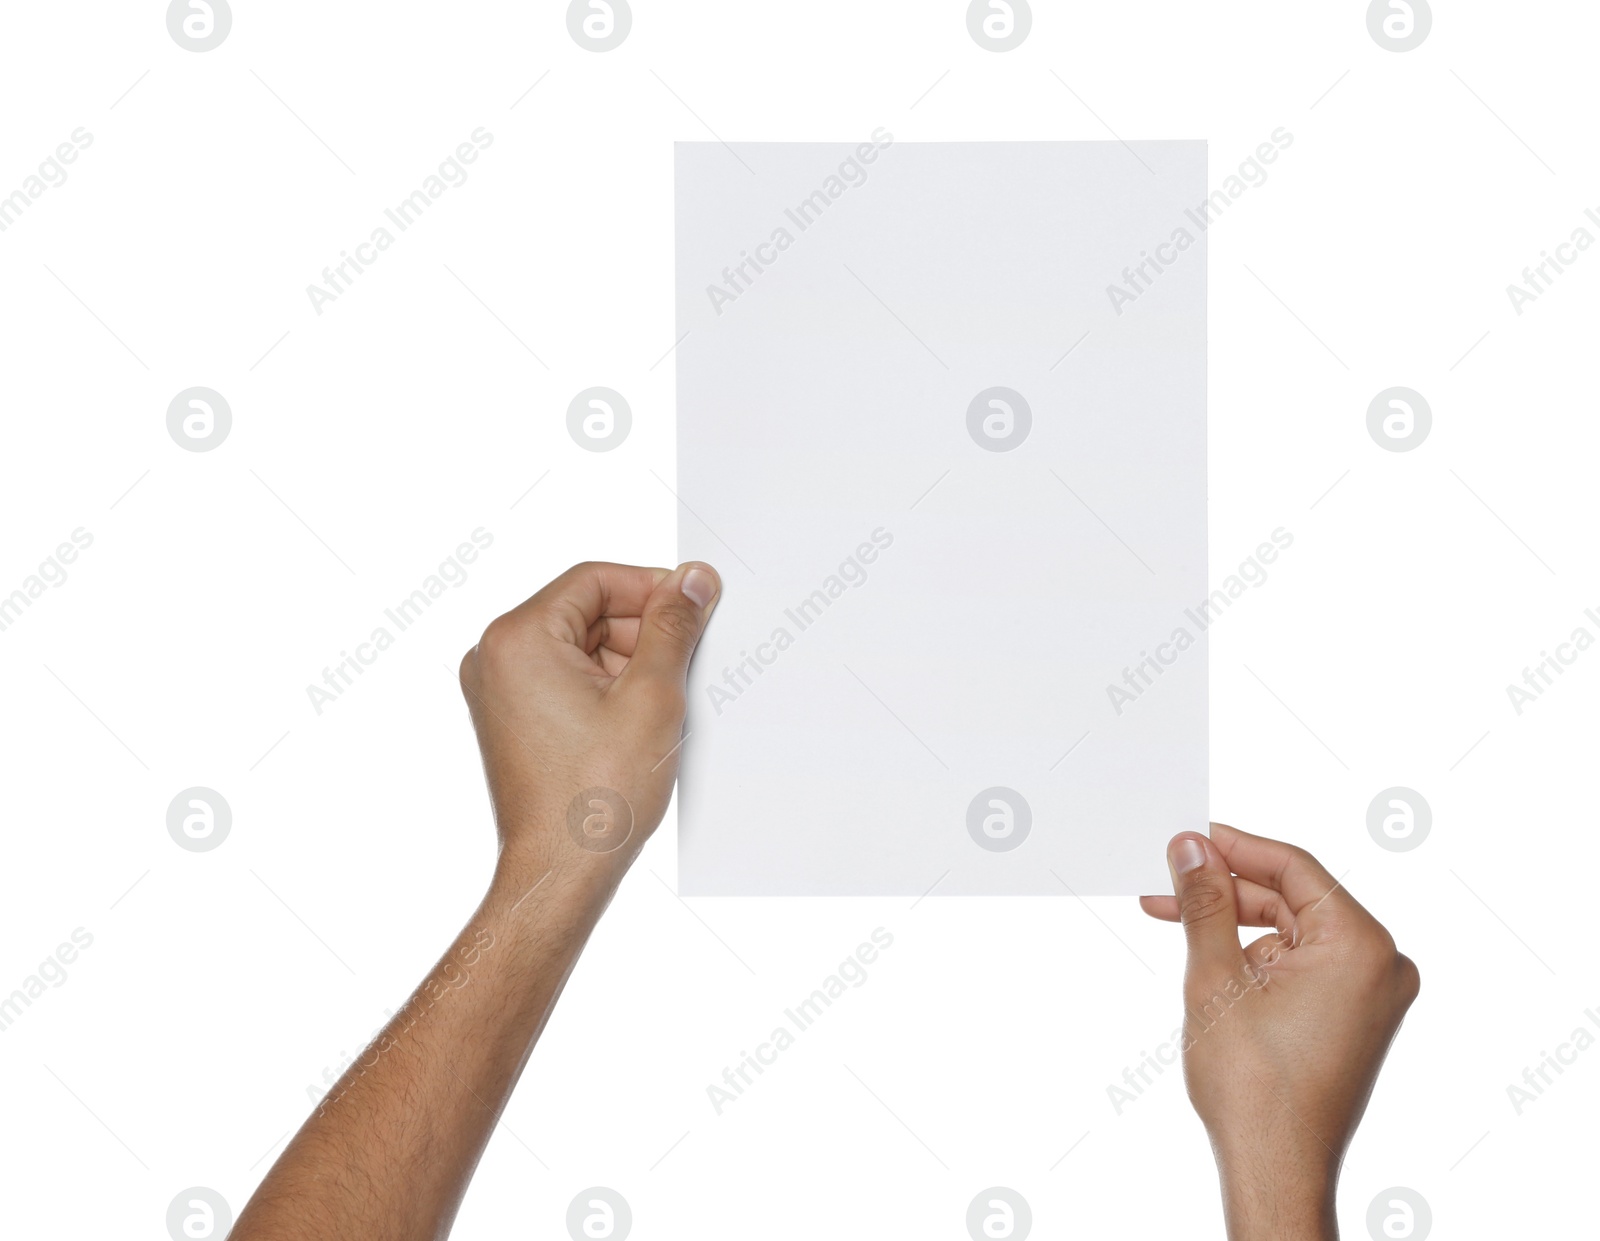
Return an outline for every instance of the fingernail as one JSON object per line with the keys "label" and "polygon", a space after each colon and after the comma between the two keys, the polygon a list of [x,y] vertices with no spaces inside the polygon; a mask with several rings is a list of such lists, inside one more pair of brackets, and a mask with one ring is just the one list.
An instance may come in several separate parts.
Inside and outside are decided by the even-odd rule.
{"label": "fingernail", "polygon": [[1174,841],[1171,847],[1170,860],[1174,873],[1181,875],[1202,867],[1206,861],[1206,851],[1204,845],[1195,837],[1185,836]]}
{"label": "fingernail", "polygon": [[698,607],[703,609],[715,595],[717,585],[715,576],[707,569],[697,566],[689,568],[682,581],[681,588],[684,595]]}

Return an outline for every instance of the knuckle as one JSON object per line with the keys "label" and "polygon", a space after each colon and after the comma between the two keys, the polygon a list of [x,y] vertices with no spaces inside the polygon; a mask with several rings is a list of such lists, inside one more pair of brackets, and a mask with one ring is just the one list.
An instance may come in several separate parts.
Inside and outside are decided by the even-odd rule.
{"label": "knuckle", "polygon": [[598,561],[584,561],[571,564],[568,568],[545,583],[533,596],[529,603],[534,610],[547,611],[554,606],[570,591],[574,584],[592,575],[603,566]]}
{"label": "knuckle", "polygon": [[1414,961],[1403,954],[1397,953],[1395,957],[1395,982],[1400,995],[1407,1006],[1414,1002],[1420,992],[1420,972]]}
{"label": "knuckle", "polygon": [[1373,921],[1356,931],[1353,938],[1359,957],[1375,968],[1384,969],[1391,967],[1398,955],[1397,946],[1389,932],[1380,924]]}
{"label": "knuckle", "polygon": [[1185,886],[1179,901],[1182,920],[1185,925],[1206,922],[1223,914],[1229,906],[1229,894],[1215,877],[1205,875],[1197,877]]}
{"label": "knuckle", "polygon": [[514,624],[504,616],[496,618],[487,625],[479,641],[477,649],[488,657],[496,657],[502,654],[511,643]]}
{"label": "knuckle", "polygon": [[502,672],[521,645],[521,625],[508,615],[502,615],[489,623],[471,654],[475,681],[483,677],[493,678]]}
{"label": "knuckle", "polygon": [[1405,968],[1411,962],[1398,952],[1395,942],[1387,930],[1380,924],[1374,923],[1352,936],[1351,951],[1357,972],[1368,985],[1380,987],[1393,983],[1403,988]]}
{"label": "knuckle", "polygon": [[692,645],[697,639],[700,624],[698,616],[685,604],[669,603],[654,609],[650,616],[650,623],[654,630],[673,643],[680,645]]}

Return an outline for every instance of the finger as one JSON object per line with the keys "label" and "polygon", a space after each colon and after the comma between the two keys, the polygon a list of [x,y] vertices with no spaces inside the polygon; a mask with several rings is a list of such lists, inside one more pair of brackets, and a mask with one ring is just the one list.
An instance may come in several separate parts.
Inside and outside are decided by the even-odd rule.
{"label": "finger", "polygon": [[507,615],[536,622],[553,636],[581,647],[585,644],[590,626],[603,617],[639,617],[656,585],[669,574],[666,569],[587,561],[574,566],[553,580]]}
{"label": "finger", "polygon": [[1274,932],[1257,938],[1244,948],[1245,959],[1255,971],[1266,971],[1282,959],[1292,948],[1292,943],[1284,934]]}
{"label": "finger", "polygon": [[603,648],[620,656],[629,657],[634,652],[640,621],[635,617],[602,616],[589,627],[584,649],[590,655]]}
{"label": "finger", "polygon": [[1181,833],[1168,845],[1168,857],[1179,913],[1186,933],[1191,974],[1233,971],[1241,960],[1234,881],[1220,853],[1202,836],[1196,833]]}
{"label": "finger", "polygon": [[1314,931],[1316,923],[1332,912],[1353,913],[1369,919],[1369,915],[1325,868],[1309,852],[1286,843],[1246,833],[1227,825],[1213,823],[1212,841],[1235,873],[1281,893],[1303,932]]}
{"label": "finger", "polygon": [[648,597],[641,614],[633,656],[617,683],[621,686],[646,685],[667,686],[682,691],[689,661],[720,595],[721,582],[714,570],[700,562],[687,562],[663,578]]}
{"label": "finger", "polygon": [[[1293,916],[1279,892],[1247,879],[1235,877],[1234,884],[1238,923],[1242,927],[1273,927],[1282,932],[1293,931]],[[1182,921],[1176,896],[1159,895],[1140,897],[1140,903],[1146,913],[1160,920],[1174,923]]]}
{"label": "finger", "polygon": [[1162,921],[1174,923],[1181,921],[1175,896],[1157,895],[1155,896],[1142,896],[1138,897],[1141,908],[1146,914]]}
{"label": "finger", "polygon": [[602,646],[592,653],[591,657],[600,668],[604,674],[614,679],[619,676],[626,667],[629,659],[608,647]]}

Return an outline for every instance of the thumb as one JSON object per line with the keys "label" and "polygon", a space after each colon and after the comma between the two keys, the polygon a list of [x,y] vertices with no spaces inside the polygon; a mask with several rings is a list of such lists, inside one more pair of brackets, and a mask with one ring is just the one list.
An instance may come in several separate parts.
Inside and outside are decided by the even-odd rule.
{"label": "thumb", "polygon": [[714,569],[700,562],[688,562],[671,572],[656,585],[643,606],[635,649],[623,677],[628,680],[663,683],[681,689],[685,681],[688,663],[720,594],[720,581]]}
{"label": "thumb", "polygon": [[1180,915],[1186,933],[1190,966],[1227,971],[1237,968],[1242,957],[1239,940],[1235,888],[1231,871],[1217,849],[1204,837],[1195,833],[1182,833],[1169,843],[1168,858]]}

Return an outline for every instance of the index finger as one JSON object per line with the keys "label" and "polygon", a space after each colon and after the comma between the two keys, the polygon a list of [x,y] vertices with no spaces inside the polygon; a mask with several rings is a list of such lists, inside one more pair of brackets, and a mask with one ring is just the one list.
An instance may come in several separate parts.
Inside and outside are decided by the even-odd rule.
{"label": "index finger", "polygon": [[510,615],[534,620],[554,636],[583,648],[586,643],[590,628],[603,617],[627,618],[640,616],[646,601],[659,581],[669,573],[668,569],[599,562],[586,562],[574,566],[553,580],[526,601],[513,609]]}
{"label": "index finger", "polygon": [[1211,839],[1235,874],[1281,893],[1297,921],[1308,930],[1313,929],[1317,911],[1323,909],[1358,913],[1364,917],[1371,917],[1312,854],[1293,845],[1244,832],[1225,824],[1211,823]]}

